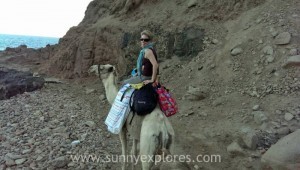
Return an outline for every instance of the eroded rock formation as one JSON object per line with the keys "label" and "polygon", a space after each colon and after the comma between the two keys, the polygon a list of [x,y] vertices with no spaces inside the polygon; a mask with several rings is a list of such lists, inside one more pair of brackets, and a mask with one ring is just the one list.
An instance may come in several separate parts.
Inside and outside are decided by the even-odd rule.
{"label": "eroded rock formation", "polygon": [[0,100],[9,99],[9,98],[18,94],[21,94],[25,92],[29,92],[42,88],[44,84],[44,79],[39,77],[33,77],[32,73],[28,72],[21,72],[14,70],[10,69],[0,68],[0,78],[1,76],[0,83]]}
{"label": "eroded rock formation", "polygon": [[[78,26],[70,28],[66,35],[60,39],[58,47],[55,52],[50,58],[49,62],[45,63],[41,71],[58,75],[65,78],[71,78],[87,76],[87,71],[90,66],[94,64],[102,64],[106,63],[115,64],[121,75],[125,74],[133,67],[140,48],[138,40],[140,35],[138,34],[144,29],[150,29],[156,36],[156,47],[160,60],[176,55],[182,59],[190,59],[197,55],[203,48],[203,40],[205,35],[205,31],[201,25],[201,22],[194,22],[195,19],[200,20],[220,20],[227,19],[234,16],[238,11],[248,9],[265,1],[263,0],[247,1],[243,0],[237,1],[217,1],[201,2],[196,2],[191,5],[185,1],[179,0],[167,2],[156,0],[118,0],[114,1],[102,0],[94,0],[88,6],[83,20]],[[208,11],[200,9],[210,7]],[[224,4],[227,8],[221,8]]]}

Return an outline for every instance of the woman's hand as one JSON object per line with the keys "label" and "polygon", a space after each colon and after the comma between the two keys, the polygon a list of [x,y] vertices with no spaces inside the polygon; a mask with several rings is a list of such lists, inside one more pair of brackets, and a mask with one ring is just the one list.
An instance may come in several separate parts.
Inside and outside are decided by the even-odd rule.
{"label": "woman's hand", "polygon": [[151,80],[146,80],[142,82],[144,83],[144,85],[151,83],[153,83],[153,81]]}

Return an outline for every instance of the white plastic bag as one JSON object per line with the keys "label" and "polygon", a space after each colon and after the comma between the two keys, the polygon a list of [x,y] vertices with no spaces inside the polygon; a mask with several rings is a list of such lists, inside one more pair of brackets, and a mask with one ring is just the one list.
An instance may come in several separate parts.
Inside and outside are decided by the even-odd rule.
{"label": "white plastic bag", "polygon": [[[105,121],[105,123],[108,127],[108,129],[111,133],[118,134],[122,128],[128,115],[130,111],[130,106],[129,104],[130,98],[134,90],[134,89],[130,87],[130,84],[126,84],[120,89],[113,103],[111,108]],[[123,99],[122,97],[123,95]]]}

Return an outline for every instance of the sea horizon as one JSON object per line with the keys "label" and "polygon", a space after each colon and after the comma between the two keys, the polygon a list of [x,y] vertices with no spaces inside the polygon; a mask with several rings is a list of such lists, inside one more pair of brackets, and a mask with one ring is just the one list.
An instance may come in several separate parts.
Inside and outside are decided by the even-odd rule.
{"label": "sea horizon", "polygon": [[33,48],[36,49],[46,47],[47,45],[51,45],[58,44],[59,38],[57,37],[38,36],[34,35],[24,35],[10,34],[6,34],[0,33],[0,51],[4,51],[7,47],[11,48],[15,48],[20,46],[21,45],[25,45],[29,48]]}
{"label": "sea horizon", "polygon": [[41,35],[35,35],[21,34],[7,33],[0,33],[0,35],[5,35],[20,36],[26,36],[37,37],[52,38],[62,38],[60,37],[49,36]]}

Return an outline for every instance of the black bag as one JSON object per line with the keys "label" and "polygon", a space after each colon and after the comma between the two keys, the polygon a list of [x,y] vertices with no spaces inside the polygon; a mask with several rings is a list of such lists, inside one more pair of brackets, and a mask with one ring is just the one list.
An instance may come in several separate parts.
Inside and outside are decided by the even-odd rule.
{"label": "black bag", "polygon": [[152,83],[150,83],[137,90],[135,90],[132,97],[131,108],[132,111],[138,115],[145,115],[151,113],[155,108],[157,104],[157,99],[158,97],[156,92],[153,86],[152,87]]}

